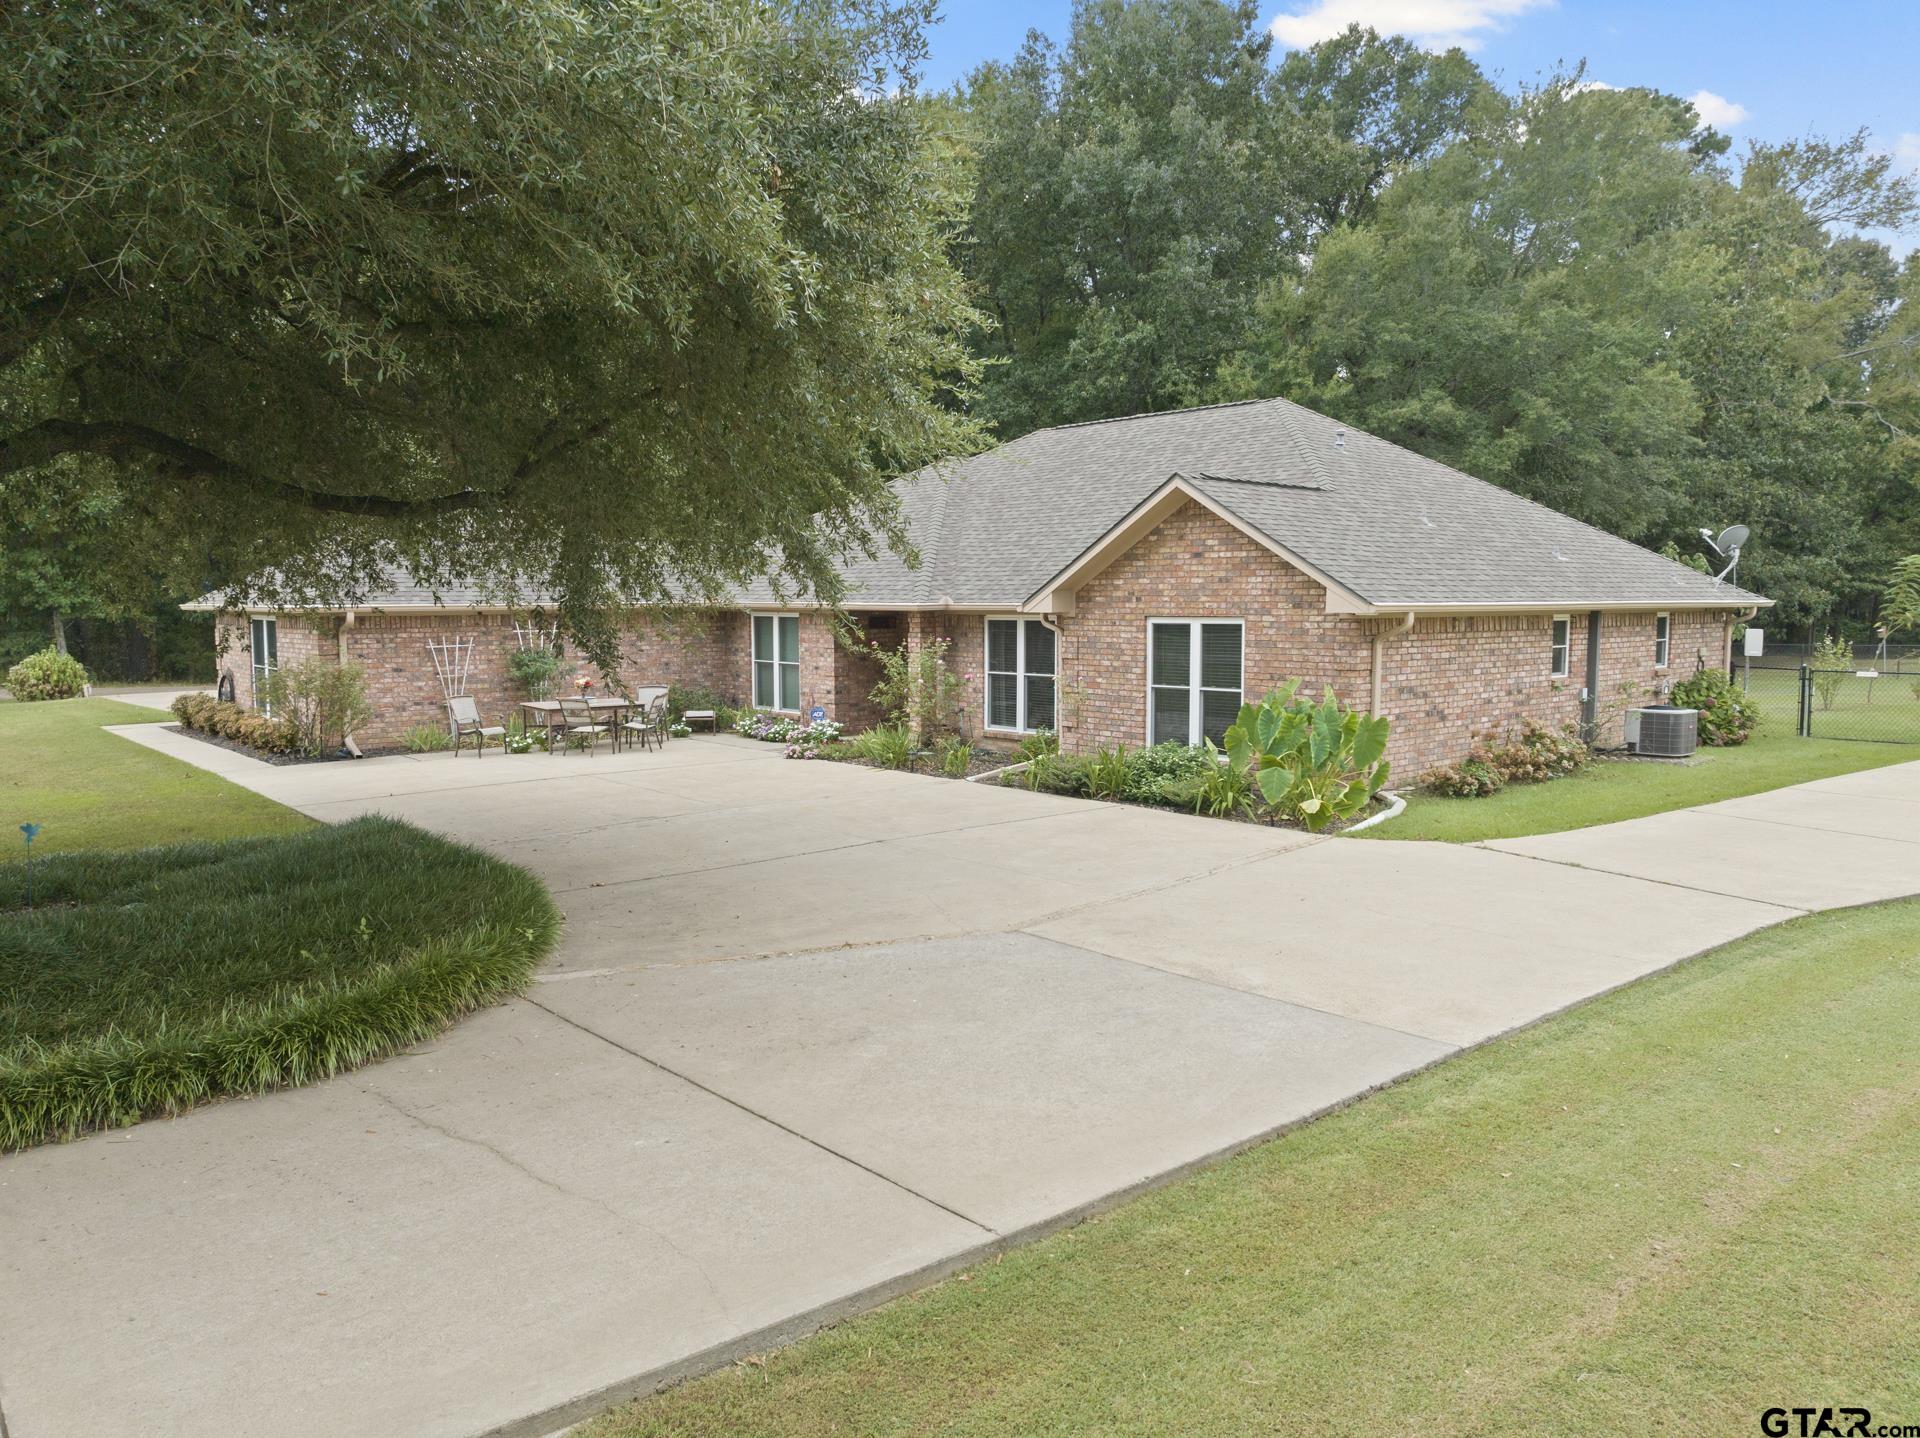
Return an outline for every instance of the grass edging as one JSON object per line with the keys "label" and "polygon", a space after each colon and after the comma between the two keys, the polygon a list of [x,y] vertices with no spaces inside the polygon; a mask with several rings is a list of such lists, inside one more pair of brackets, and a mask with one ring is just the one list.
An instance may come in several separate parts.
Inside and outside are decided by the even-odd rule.
{"label": "grass edging", "polygon": [[[385,1057],[438,1033],[466,1014],[523,991],[560,930],[560,915],[542,885],[522,869],[467,851],[491,867],[500,909],[487,920],[428,938],[345,979],[333,977],[280,990],[263,1002],[232,1005],[216,1017],[140,1034],[112,1031],[0,1057],[0,1153],[180,1112],[209,1101],[314,1082]],[[171,853],[189,870],[223,845],[193,844],[123,856],[135,863]],[[313,840],[306,834],[293,839],[233,841],[236,848]],[[405,831],[393,821],[358,821],[356,825],[381,824]],[[0,916],[0,923],[20,917],[17,909]],[[463,849],[422,833],[420,839]]]}

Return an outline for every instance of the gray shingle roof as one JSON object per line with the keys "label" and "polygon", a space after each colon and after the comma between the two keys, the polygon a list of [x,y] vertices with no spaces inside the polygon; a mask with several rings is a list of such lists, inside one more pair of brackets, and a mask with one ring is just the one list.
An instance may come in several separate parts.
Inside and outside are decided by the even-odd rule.
{"label": "gray shingle roof", "polygon": [[[1766,601],[1543,506],[1279,398],[1161,413],[1036,431],[993,450],[901,480],[902,507],[924,564],[915,572],[891,554],[848,564],[853,604],[1018,605],[1032,596],[1176,474],[1244,522],[1373,605],[1750,605]],[[763,588],[749,600],[771,599]]]}
{"label": "gray shingle roof", "polygon": [[[914,570],[890,551],[845,562],[849,604],[866,607],[959,605],[1017,608],[1177,475],[1234,516],[1362,599],[1376,606],[1750,606],[1768,601],[1492,485],[1279,398],[1151,414],[1037,431],[978,455],[937,465],[898,481],[903,514],[923,564]],[[372,607],[431,606],[436,597],[397,573],[389,586],[366,597]],[[466,607],[487,602],[481,591],[451,588],[437,595],[444,606]],[[744,591],[743,603],[768,604],[776,598],[763,580]]]}

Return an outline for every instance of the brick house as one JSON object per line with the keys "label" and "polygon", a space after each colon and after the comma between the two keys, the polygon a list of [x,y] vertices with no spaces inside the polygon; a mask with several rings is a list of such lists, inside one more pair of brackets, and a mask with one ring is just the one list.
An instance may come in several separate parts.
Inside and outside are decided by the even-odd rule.
{"label": "brick house", "polygon": [[[1070,749],[1219,737],[1242,701],[1292,677],[1394,721],[1390,756],[1402,775],[1460,757],[1475,733],[1531,719],[1617,737],[1623,710],[1662,695],[1675,679],[1728,662],[1732,624],[1771,602],[1283,399],[1189,409],[1038,431],[974,457],[936,466],[898,482],[904,517],[921,562],[911,567],[894,553],[848,560],[842,619],[884,645],[951,641],[951,666],[964,677],[964,728],[990,742],[1051,726]],[[394,744],[411,724],[443,722],[442,693],[428,641],[461,638],[471,644],[466,686],[490,717],[512,708],[505,657],[519,641],[513,614],[470,591],[431,593],[399,580],[355,607],[219,616],[220,665],[245,703],[266,667],[318,651],[366,666],[377,716],[358,737],[368,747]],[[835,641],[835,614],[817,604],[781,604],[761,585],[724,607],[635,610],[625,630],[623,682],[697,684],[731,700],[802,715],[817,706],[856,729],[876,722],[873,664]],[[221,611],[215,595],[189,607]]]}

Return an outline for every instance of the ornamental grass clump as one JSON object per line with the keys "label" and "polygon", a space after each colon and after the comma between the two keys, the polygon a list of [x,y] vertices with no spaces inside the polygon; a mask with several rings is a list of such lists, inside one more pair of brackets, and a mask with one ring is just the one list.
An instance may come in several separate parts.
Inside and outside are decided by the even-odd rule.
{"label": "ornamental grass clump", "polygon": [[26,907],[24,865],[0,865],[0,1152],[180,1111],[214,1099],[312,1082],[397,1052],[442,1030],[460,1016],[522,990],[557,935],[560,917],[542,885],[522,869],[396,821],[373,816],[284,837],[55,855],[34,865],[35,908]]}

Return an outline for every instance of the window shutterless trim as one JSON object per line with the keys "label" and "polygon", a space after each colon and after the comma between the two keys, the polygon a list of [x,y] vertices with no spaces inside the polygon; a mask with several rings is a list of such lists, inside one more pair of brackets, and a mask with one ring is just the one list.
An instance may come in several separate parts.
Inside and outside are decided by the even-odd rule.
{"label": "window shutterless trim", "polygon": [[1571,655],[1571,626],[1569,614],[1557,614],[1552,617],[1550,624],[1550,678],[1564,678],[1569,676]]}
{"label": "window shutterless trim", "polygon": [[1655,655],[1654,668],[1665,669],[1670,666],[1671,637],[1671,619],[1668,611],[1660,611],[1655,614]]}
{"label": "window shutterless trim", "polygon": [[[1047,673],[1030,672],[1027,667],[1027,624],[1045,625],[1034,616],[1007,613],[985,615],[982,627],[983,656],[982,673],[982,727],[984,732],[1004,734],[1031,734],[1037,730],[1028,723],[1028,686],[1031,678],[1049,679],[1054,687],[1054,724],[1046,727],[1058,729],[1060,646],[1058,632],[1054,631],[1054,668]],[[1015,712],[1016,722],[1012,727],[993,723],[993,680],[996,675],[1014,677],[1016,692]],[[1016,628],[1015,668],[1011,670],[992,668],[992,626],[996,623],[1012,623]]]}
{"label": "window shutterless trim", "polygon": [[[1188,746],[1198,747],[1203,736],[1205,693],[1237,694],[1241,703],[1245,703],[1245,621],[1239,618],[1207,617],[1188,619],[1173,617],[1151,617],[1146,622],[1145,668],[1145,726],[1143,732],[1148,745],[1155,744],[1153,698],[1155,687],[1175,688],[1171,685],[1155,686],[1153,674],[1153,635],[1155,626],[1189,626],[1188,717]],[[1240,684],[1237,690],[1202,685],[1202,629],[1207,625],[1235,627],[1239,633]]]}
{"label": "window shutterless trim", "polygon": [[[797,612],[749,611],[751,686],[754,707],[768,710],[775,713],[797,715],[801,712],[800,695],[800,637]],[[795,637],[795,658],[791,662],[780,659],[780,624],[788,620],[793,620]],[[785,666],[794,670],[795,704],[790,707],[779,705],[781,670]],[[770,663],[772,671],[772,703],[761,703],[759,686],[759,665],[763,662]],[[772,653],[763,660],[759,648],[759,622],[762,618],[769,621]]]}

